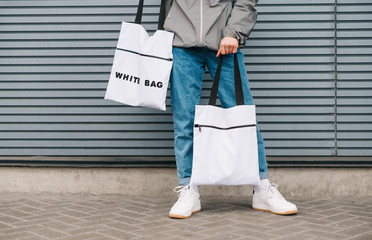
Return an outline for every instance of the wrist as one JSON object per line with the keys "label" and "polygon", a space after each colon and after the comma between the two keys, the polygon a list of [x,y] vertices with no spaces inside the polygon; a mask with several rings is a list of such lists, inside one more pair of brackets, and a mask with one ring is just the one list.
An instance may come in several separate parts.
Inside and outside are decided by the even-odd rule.
{"label": "wrist", "polygon": [[238,40],[239,43],[239,38],[237,33],[229,28],[227,27],[225,27],[222,31],[222,35],[223,39],[225,37],[232,37]]}

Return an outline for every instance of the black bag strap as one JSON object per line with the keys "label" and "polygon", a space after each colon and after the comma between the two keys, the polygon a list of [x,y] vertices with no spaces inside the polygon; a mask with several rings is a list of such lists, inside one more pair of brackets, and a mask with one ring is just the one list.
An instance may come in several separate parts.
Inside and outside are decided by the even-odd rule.
{"label": "black bag strap", "polygon": [[[237,105],[244,105],[244,97],[242,87],[241,77],[239,69],[237,54],[235,52],[234,57],[234,79],[235,91],[236,101]],[[216,105],[217,96],[220,78],[222,66],[223,59],[223,55],[221,55],[219,59],[219,61],[216,72],[210,96],[208,105]]]}
{"label": "black bag strap", "polygon": [[[166,0],[162,0],[161,3],[159,15],[158,24],[158,29],[160,30],[164,30],[163,26],[165,21],[165,8]],[[141,24],[142,20],[143,11],[144,1],[145,0],[139,0],[139,3],[135,20],[136,25],[137,24]]]}

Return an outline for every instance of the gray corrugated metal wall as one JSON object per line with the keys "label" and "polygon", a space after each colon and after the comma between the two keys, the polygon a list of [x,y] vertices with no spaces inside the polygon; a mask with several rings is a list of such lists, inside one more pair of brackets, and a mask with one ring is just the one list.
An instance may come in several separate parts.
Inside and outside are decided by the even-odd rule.
{"label": "gray corrugated metal wall", "polygon": [[335,133],[334,129],[335,115],[335,83],[334,78],[335,74],[334,53],[334,13],[335,3],[331,0],[314,1],[300,0],[269,0],[262,0],[257,8],[259,13],[258,22],[247,44],[247,67],[255,102],[258,106],[257,110],[259,123],[266,143],[268,155],[283,156],[331,156],[335,154]]}
{"label": "gray corrugated metal wall", "polygon": [[372,1],[368,0],[338,0],[337,15],[337,109],[337,154],[340,156],[372,156]]}
{"label": "gray corrugated metal wall", "polygon": [[[54,0],[0,1],[0,147],[2,156],[71,156],[173,156],[172,119],[169,104],[167,112],[129,107],[103,99],[113,58],[121,21],[133,21],[138,0]],[[251,87],[257,109],[259,125],[264,137],[268,156],[274,157],[295,156],[333,157],[342,156],[372,156],[372,120],[371,116],[372,60],[372,2],[367,0],[260,0],[257,9],[259,13],[257,24],[244,50]],[[146,0],[144,25],[151,33],[156,27],[159,0]],[[204,103],[211,85],[210,76],[206,75],[203,96]]]}

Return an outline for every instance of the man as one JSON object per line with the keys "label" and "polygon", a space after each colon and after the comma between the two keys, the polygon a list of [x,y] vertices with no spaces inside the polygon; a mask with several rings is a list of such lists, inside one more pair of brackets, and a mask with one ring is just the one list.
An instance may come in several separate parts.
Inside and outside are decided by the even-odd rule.
{"label": "man", "polygon": [[[166,18],[163,29],[175,33],[173,44],[173,65],[170,84],[175,137],[175,149],[179,186],[174,190],[180,193],[177,201],[169,212],[169,217],[176,218],[186,218],[201,210],[200,197],[198,186],[189,186],[192,168],[193,146],[193,129],[195,109],[195,105],[199,104],[201,93],[201,89],[205,67],[207,66],[213,78],[216,71],[219,56],[224,54],[220,85],[218,93],[223,107],[228,108],[236,105],[234,89],[234,68],[233,53],[237,53],[243,86],[245,104],[253,105],[253,100],[250,92],[248,79],[244,63],[244,56],[240,51],[239,47],[244,47],[247,39],[256,23],[257,14],[255,7],[258,0],[167,0],[166,9]],[[266,211],[284,215],[297,213],[296,205],[286,201],[278,191],[275,184],[269,183],[264,145],[262,136],[257,128],[258,153],[259,157],[259,171],[261,182],[260,186],[255,186],[252,205],[253,209]]]}

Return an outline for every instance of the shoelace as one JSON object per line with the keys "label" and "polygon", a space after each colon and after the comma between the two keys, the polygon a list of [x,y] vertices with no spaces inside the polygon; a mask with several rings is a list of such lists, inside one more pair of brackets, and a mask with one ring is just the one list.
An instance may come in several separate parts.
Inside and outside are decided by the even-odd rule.
{"label": "shoelace", "polygon": [[274,197],[274,195],[277,199],[281,200],[285,200],[284,198],[277,189],[278,186],[280,186],[274,183],[270,182],[270,184],[268,188],[268,192],[269,191],[271,192],[270,197]]}
{"label": "shoelace", "polygon": [[178,196],[178,198],[180,198],[184,196],[186,191],[185,191],[187,188],[187,186],[178,186],[174,188],[174,192],[179,193]]}
{"label": "shoelace", "polygon": [[178,186],[174,188],[174,192],[181,192],[183,188],[187,187],[185,186]]}
{"label": "shoelace", "polygon": [[188,184],[187,186],[178,186],[174,188],[174,192],[179,193],[178,196],[179,200],[180,199],[187,195],[194,194],[199,191],[196,189],[191,188]]}

